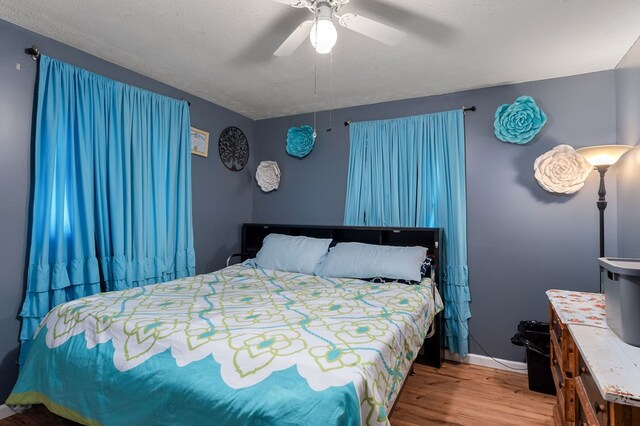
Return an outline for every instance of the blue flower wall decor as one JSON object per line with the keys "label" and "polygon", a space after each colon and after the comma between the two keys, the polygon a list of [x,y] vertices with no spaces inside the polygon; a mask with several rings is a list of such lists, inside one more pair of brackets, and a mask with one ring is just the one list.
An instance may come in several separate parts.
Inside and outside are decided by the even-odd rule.
{"label": "blue flower wall decor", "polygon": [[312,127],[307,125],[299,127],[293,127],[288,130],[286,142],[286,151],[289,155],[300,158],[307,156],[312,150],[314,146],[314,131]]}
{"label": "blue flower wall decor", "polygon": [[547,118],[543,111],[537,106],[533,98],[529,96],[522,96],[517,98],[513,104],[504,104],[497,109],[495,115],[494,128],[494,132],[497,138],[503,141],[518,144],[525,144],[531,141],[547,122]]}

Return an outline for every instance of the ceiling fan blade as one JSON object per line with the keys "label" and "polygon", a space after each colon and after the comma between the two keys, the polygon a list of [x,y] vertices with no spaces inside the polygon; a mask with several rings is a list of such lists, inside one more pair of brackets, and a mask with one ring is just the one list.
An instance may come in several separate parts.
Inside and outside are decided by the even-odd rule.
{"label": "ceiling fan blade", "polygon": [[308,20],[301,23],[291,34],[280,46],[274,53],[274,56],[287,56],[293,53],[304,41],[309,35],[314,22],[313,20]]}
{"label": "ceiling fan blade", "polygon": [[363,16],[355,14],[348,13],[339,17],[339,22],[341,26],[359,33],[383,43],[392,46],[396,45],[407,34],[403,32],[387,25]]}
{"label": "ceiling fan blade", "polygon": [[300,8],[305,7],[307,7],[307,2],[306,2],[302,0],[272,0],[272,1],[288,5],[294,7]]}

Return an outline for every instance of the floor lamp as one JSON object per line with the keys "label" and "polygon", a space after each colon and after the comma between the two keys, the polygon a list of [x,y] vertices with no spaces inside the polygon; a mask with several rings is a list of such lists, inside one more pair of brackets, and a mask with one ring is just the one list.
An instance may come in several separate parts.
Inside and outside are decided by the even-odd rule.
{"label": "floor lamp", "polygon": [[601,145],[576,149],[576,151],[584,157],[599,173],[600,177],[600,181],[598,193],[598,200],[596,204],[599,211],[599,257],[605,257],[604,212],[607,206],[606,198],[605,179],[605,175],[609,167],[617,162],[626,152],[632,148],[631,146],[621,145]]}

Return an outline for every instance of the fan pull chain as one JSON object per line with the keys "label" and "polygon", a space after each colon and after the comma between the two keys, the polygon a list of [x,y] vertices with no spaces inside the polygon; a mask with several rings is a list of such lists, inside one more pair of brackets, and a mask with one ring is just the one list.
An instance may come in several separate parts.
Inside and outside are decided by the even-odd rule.
{"label": "fan pull chain", "polygon": [[[317,104],[317,67],[318,53],[316,49],[314,49],[314,54],[315,52],[314,59],[314,103],[313,126],[313,139],[315,140],[317,136],[316,128]],[[315,25],[316,39],[317,41],[318,27],[318,11],[316,10]]]}
{"label": "fan pull chain", "polygon": [[330,55],[330,65],[329,86],[329,128],[327,129],[327,133],[332,131],[332,83],[333,61],[333,53],[331,50]]}

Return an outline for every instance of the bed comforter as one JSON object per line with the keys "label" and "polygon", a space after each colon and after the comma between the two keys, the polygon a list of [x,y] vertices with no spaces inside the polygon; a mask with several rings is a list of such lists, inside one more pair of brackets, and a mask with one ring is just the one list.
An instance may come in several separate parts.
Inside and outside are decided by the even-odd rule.
{"label": "bed comforter", "polygon": [[434,300],[430,281],[426,278],[421,285],[376,284],[354,279],[329,279],[300,274],[258,269],[245,264],[228,267],[217,272],[123,291],[105,293],[68,302],[53,309],[43,321],[7,405],[44,404],[55,413],[84,424],[125,425],[157,424],[276,425],[329,425],[388,424],[388,415],[436,312],[443,308],[437,292]]}

